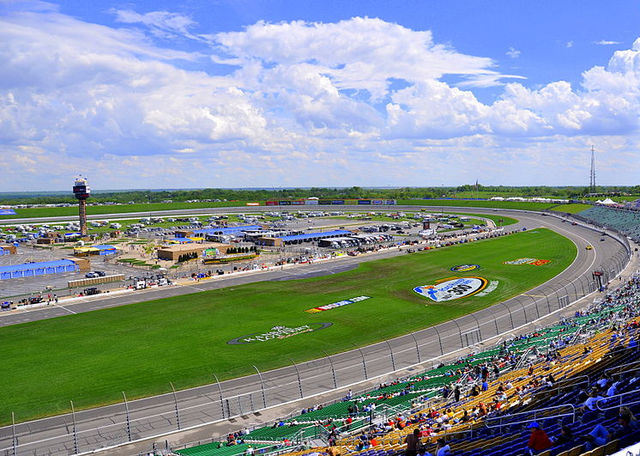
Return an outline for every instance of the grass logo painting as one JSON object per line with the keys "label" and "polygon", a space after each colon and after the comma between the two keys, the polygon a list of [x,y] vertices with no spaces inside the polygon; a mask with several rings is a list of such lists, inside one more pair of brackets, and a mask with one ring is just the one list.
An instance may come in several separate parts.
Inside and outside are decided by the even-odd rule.
{"label": "grass logo painting", "polygon": [[328,322],[326,323],[311,323],[295,327],[279,326],[274,326],[269,330],[262,333],[256,333],[238,337],[227,342],[227,344],[234,345],[246,344],[258,342],[264,342],[276,339],[284,339],[293,336],[324,329],[329,327],[333,324]]}
{"label": "grass logo painting", "polygon": [[505,263],[503,264],[514,265],[521,265],[526,264],[528,265],[539,266],[547,264],[551,262],[551,260],[546,259],[524,258],[519,258],[517,259],[503,262]]}
{"label": "grass logo painting", "polygon": [[412,290],[417,293],[435,302],[441,302],[454,300],[471,296],[481,292],[488,285],[488,280],[481,277],[455,277],[438,280],[434,285],[426,285],[417,287]]}
{"label": "grass logo painting", "polygon": [[481,267],[477,264],[461,264],[450,268],[451,271],[456,272],[467,272],[478,269]]}

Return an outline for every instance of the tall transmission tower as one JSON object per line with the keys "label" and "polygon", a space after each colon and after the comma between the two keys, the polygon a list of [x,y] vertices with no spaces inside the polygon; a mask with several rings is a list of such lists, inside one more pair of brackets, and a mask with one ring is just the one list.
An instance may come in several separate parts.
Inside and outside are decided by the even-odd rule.
{"label": "tall transmission tower", "polygon": [[595,160],[595,154],[594,147],[592,144],[591,151],[591,158],[590,179],[590,193],[595,193],[596,189],[596,181]]}

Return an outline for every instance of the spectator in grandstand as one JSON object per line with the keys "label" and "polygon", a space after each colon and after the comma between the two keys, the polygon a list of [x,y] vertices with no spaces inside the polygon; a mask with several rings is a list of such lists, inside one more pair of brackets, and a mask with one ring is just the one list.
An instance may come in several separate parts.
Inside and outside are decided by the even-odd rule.
{"label": "spectator in grandstand", "polygon": [[454,398],[455,402],[459,402],[460,398],[460,394],[461,394],[459,385],[456,385],[454,391]]}
{"label": "spectator in grandstand", "polygon": [[601,424],[597,424],[592,430],[589,434],[584,435],[580,436],[585,442],[585,450],[589,451],[596,447],[603,445],[607,443],[610,435],[606,428]]}
{"label": "spectator in grandstand", "polygon": [[621,407],[619,411],[618,422],[608,429],[601,424],[597,424],[590,433],[581,437],[586,441],[585,446],[587,451],[599,446],[606,444],[611,439],[621,439],[623,444],[633,443],[635,440],[635,435],[640,428],[636,419],[631,411],[628,407]]}
{"label": "spectator in grandstand", "polygon": [[445,385],[442,389],[441,394],[442,394],[442,398],[446,400],[450,393],[451,392],[448,386],[449,385]]}
{"label": "spectator in grandstand", "polygon": [[596,408],[597,401],[603,399],[603,397],[599,395],[599,393],[595,389],[590,392],[589,396],[584,403],[585,410],[588,410],[593,412],[597,411],[597,406]]}
{"label": "spectator in grandstand", "polygon": [[564,449],[572,448],[575,444],[575,439],[572,429],[566,425],[563,425],[561,429],[560,435],[552,439],[553,444],[556,449],[560,452]]}
{"label": "spectator in grandstand", "polygon": [[613,382],[609,387],[606,392],[606,395],[609,397],[613,396],[617,394],[617,389],[621,382],[619,381],[613,381]]}
{"label": "spectator in grandstand", "polygon": [[446,456],[450,454],[450,446],[445,442],[444,438],[439,438],[437,442],[437,444],[435,456]]}
{"label": "spectator in grandstand", "polygon": [[528,429],[531,429],[531,434],[527,446],[529,453],[533,455],[544,451],[551,448],[552,444],[546,432],[542,429],[538,423],[535,421],[529,424]]}
{"label": "spectator in grandstand", "polygon": [[608,375],[604,374],[601,378],[596,381],[597,386],[601,389],[599,390],[604,390],[609,381]]}
{"label": "spectator in grandstand", "polygon": [[405,456],[416,456],[418,448],[420,445],[420,436],[421,432],[419,428],[415,428],[412,434],[407,435],[404,442],[405,442],[407,446]]}

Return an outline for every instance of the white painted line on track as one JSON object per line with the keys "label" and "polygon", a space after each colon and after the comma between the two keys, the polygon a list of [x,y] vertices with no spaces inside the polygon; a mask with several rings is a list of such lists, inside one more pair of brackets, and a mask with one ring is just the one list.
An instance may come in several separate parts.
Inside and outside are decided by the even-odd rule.
{"label": "white painted line on track", "polygon": [[57,306],[57,307],[62,309],[72,314],[77,314],[77,312],[71,310],[63,306]]}

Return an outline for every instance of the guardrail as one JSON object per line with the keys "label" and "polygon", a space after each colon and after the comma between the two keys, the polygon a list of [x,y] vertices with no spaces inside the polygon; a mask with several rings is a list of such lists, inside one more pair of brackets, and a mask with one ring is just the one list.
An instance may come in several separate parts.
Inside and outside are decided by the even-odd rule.
{"label": "guardrail", "polygon": [[[601,411],[606,411],[625,406],[631,406],[640,403],[640,388],[635,390],[629,391],[618,394],[601,399],[596,401],[596,408]],[[630,399],[625,400],[624,397],[634,397],[634,399]]]}
{"label": "guardrail", "polygon": [[[563,404],[560,405],[536,409],[532,410],[485,418],[485,426],[489,428],[498,428],[502,429],[503,427],[528,423],[536,421],[541,421],[569,417],[575,422],[576,416],[576,408],[571,404]],[[549,414],[547,412],[559,409],[569,409],[571,412],[559,413],[553,413]],[[521,419],[516,418],[522,416],[529,416],[529,418]],[[490,424],[495,421],[499,424]]]}

